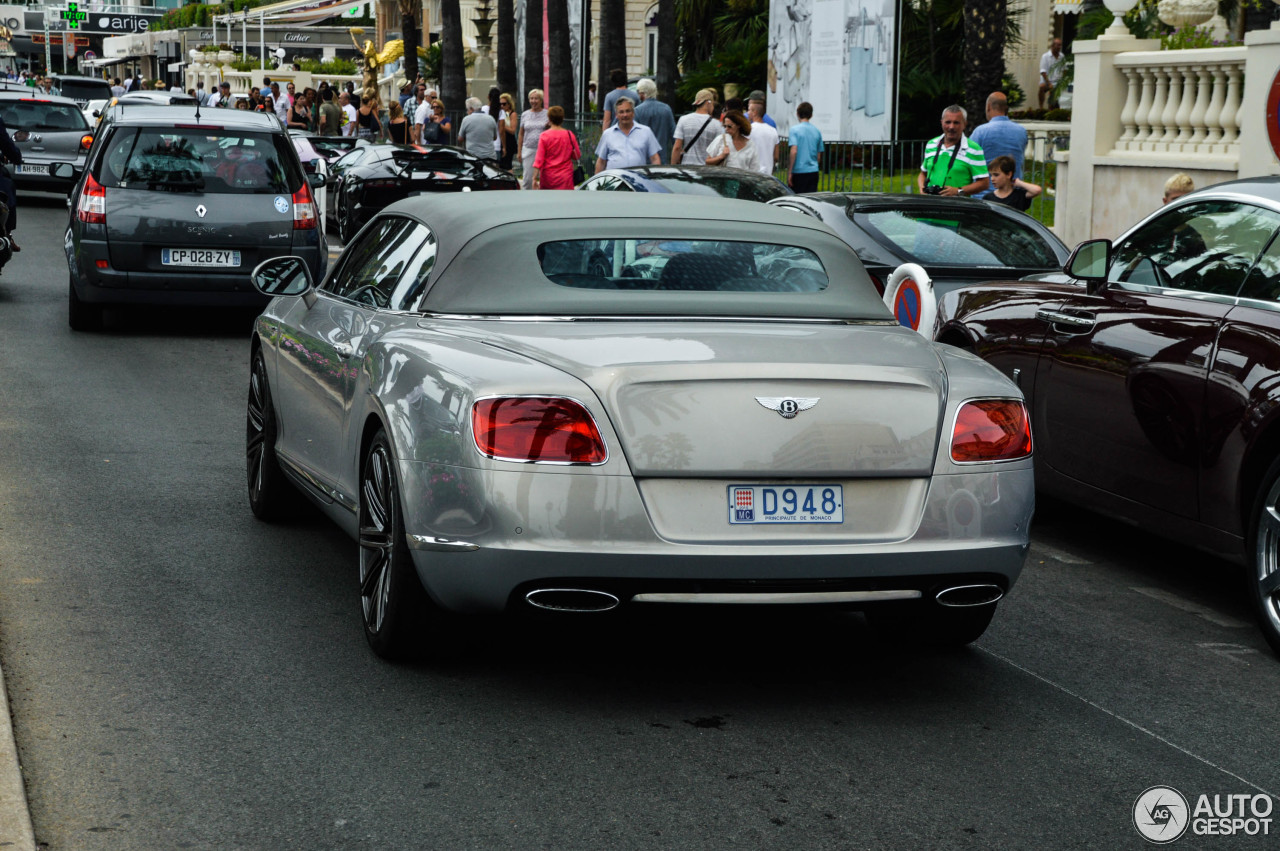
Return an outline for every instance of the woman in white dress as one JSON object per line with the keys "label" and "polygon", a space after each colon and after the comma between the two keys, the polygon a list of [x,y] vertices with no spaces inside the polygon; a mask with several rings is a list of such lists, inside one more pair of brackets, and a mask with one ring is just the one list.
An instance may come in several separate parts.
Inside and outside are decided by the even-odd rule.
{"label": "woman in white dress", "polygon": [[734,111],[725,114],[723,121],[725,133],[713,140],[708,147],[706,165],[723,165],[746,170],[759,171],[759,160],[755,145],[747,138],[750,134],[751,124],[740,112]]}

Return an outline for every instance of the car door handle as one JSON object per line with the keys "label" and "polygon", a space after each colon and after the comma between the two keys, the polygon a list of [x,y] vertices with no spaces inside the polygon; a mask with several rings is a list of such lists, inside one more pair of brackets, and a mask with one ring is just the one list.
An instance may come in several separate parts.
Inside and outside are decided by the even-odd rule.
{"label": "car door handle", "polygon": [[1077,333],[1091,331],[1096,323],[1096,318],[1091,315],[1077,315],[1049,309],[1041,309],[1036,312],[1036,318],[1054,325],[1063,326],[1064,330]]}
{"label": "car door handle", "polygon": [[354,348],[348,343],[339,342],[333,345],[334,350],[339,359],[346,360],[351,358],[354,354]]}

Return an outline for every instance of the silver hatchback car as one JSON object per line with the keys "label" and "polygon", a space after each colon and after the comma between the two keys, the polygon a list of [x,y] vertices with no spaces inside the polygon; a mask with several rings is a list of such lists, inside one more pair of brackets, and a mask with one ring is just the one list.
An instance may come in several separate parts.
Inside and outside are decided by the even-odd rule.
{"label": "silver hatchback car", "polygon": [[[0,91],[0,115],[9,133],[13,135],[23,158],[23,164],[10,168],[18,191],[43,191],[68,193],[75,181],[51,174],[51,164],[58,162],[69,162],[81,170],[94,138],[92,130],[76,101],[65,97],[31,94],[27,92]],[[18,131],[26,131],[25,139],[15,135]]]}

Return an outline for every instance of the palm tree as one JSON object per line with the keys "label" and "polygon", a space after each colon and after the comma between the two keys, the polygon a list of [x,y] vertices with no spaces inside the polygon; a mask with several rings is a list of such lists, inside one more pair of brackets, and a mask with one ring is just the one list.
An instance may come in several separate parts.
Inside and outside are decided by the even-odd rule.
{"label": "palm tree", "polygon": [[560,105],[564,110],[566,118],[575,116],[574,79],[570,39],[567,0],[546,0],[546,11],[549,35],[550,87],[550,105]]}
{"label": "palm tree", "polygon": [[656,79],[660,98],[668,102],[674,101],[678,74],[677,53],[676,0],[659,0],[657,18],[658,36],[658,49]]}
{"label": "palm tree", "polygon": [[511,94],[517,106],[524,102],[518,91],[514,25],[515,17],[513,0],[497,0],[498,29],[497,36],[497,65],[496,74],[498,87],[502,92]]}
{"label": "palm tree", "polygon": [[625,21],[626,0],[600,0],[600,64],[601,80],[600,91],[602,95],[613,88],[612,82],[607,82],[609,73],[615,69],[627,70],[626,20]]}
{"label": "palm tree", "polygon": [[964,84],[965,106],[970,116],[968,124],[970,128],[982,123],[987,95],[1002,89],[1005,39],[1007,28],[1007,0],[964,0]]}
{"label": "palm tree", "polygon": [[[525,10],[524,57],[524,78],[526,91],[533,88],[541,88],[544,76],[542,28],[543,12],[543,0],[526,0]],[[519,93],[521,100],[525,93]]]}
{"label": "palm tree", "polygon": [[442,27],[441,36],[442,53],[441,84],[441,95],[446,108],[455,113],[461,114],[467,91],[461,17],[459,0],[441,0],[440,6]]}
{"label": "palm tree", "polygon": [[417,16],[423,5],[415,0],[398,0],[398,6],[401,17],[401,28],[404,47],[404,75],[411,83],[415,80],[418,73],[418,58],[417,49],[420,43]]}

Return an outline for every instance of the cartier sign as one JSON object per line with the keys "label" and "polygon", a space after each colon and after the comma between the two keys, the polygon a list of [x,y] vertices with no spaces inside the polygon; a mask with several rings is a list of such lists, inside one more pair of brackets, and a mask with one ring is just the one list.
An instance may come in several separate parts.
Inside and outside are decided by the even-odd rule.
{"label": "cartier sign", "polygon": [[283,42],[309,42],[312,37],[308,34],[286,33],[283,38]]}

